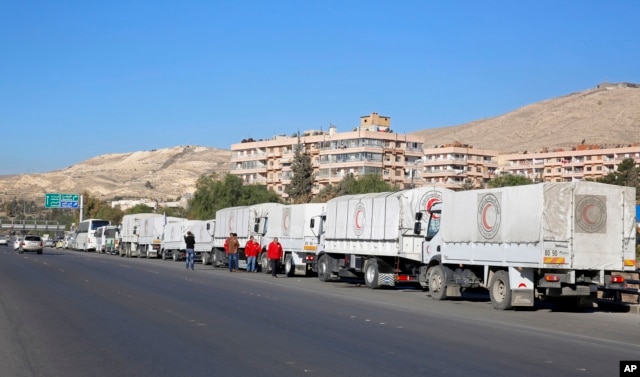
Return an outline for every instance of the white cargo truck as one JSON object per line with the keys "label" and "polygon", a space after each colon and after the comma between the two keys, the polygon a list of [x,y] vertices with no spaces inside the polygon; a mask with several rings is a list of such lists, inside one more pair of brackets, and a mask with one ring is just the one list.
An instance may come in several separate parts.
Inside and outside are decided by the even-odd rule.
{"label": "white cargo truck", "polygon": [[[243,249],[249,237],[251,206],[240,206],[222,209],[216,212],[215,227],[213,234],[213,249],[211,259],[211,264],[215,267],[220,267],[228,262],[228,259],[224,248],[225,242],[231,233],[237,233],[241,249],[239,252],[243,253]],[[239,268],[246,268],[246,260],[241,261],[239,254]]]}
{"label": "white cargo truck", "polygon": [[281,261],[281,265],[286,275],[291,276],[299,275],[304,276],[311,272],[313,267],[320,240],[320,233],[316,234],[310,226],[312,219],[320,219],[324,211],[325,203],[315,203],[288,205],[276,205],[269,203],[265,204],[252,206],[252,212],[253,228],[251,233],[262,246],[262,250],[258,258],[263,273],[271,273],[269,261],[267,257],[267,246],[276,236],[283,248],[283,257]]}
{"label": "white cargo truck", "polygon": [[281,265],[288,276],[305,275],[312,270],[320,239],[320,234],[316,234],[309,226],[312,217],[320,219],[323,213],[324,204],[317,203],[290,205],[275,203],[263,203],[253,205],[228,208],[220,210],[216,213],[216,219],[214,237],[214,249],[211,263],[216,267],[228,263],[224,248],[224,244],[230,233],[236,233],[240,246],[238,258],[238,267],[246,270],[246,257],[244,253],[244,248],[250,236],[254,236],[254,240],[261,245],[261,252],[256,259],[263,273],[270,273],[270,267],[266,253],[268,244],[272,241],[274,237],[278,237],[284,251]]}
{"label": "white cargo truck", "polygon": [[364,283],[370,288],[377,288],[381,286],[394,286],[399,283],[426,284],[426,279],[420,280],[420,269],[424,266],[423,245],[426,234],[422,222],[428,219],[431,208],[441,201],[443,193],[450,190],[438,188],[418,188],[402,191],[341,196],[327,202],[324,220],[314,222],[319,225],[316,231],[320,235],[324,229],[324,242],[318,253],[315,269],[321,282],[339,279]]}
{"label": "white cargo truck", "polygon": [[431,212],[423,252],[425,265],[420,268],[422,278],[427,277],[431,296],[437,300],[460,295],[464,289],[475,287],[488,288],[493,307],[504,310],[517,306],[533,306],[535,298],[550,298],[571,306],[590,304],[596,296],[598,285],[602,285],[619,271],[632,271],[635,267],[635,212],[635,189],[592,182],[568,182],[564,183],[545,183],[523,186],[444,193],[442,203],[435,206]]}
{"label": "white cargo truck", "polygon": [[182,218],[166,216],[162,214],[132,214],[123,216],[121,234],[122,240],[120,246],[120,255],[130,257],[158,257],[160,251],[165,225],[168,223],[184,220]]}
{"label": "white cargo truck", "polygon": [[213,233],[215,225],[215,220],[189,220],[185,219],[180,221],[166,223],[160,254],[162,259],[172,259],[175,261],[182,260],[186,251],[186,245],[184,237],[188,231],[192,232],[195,238],[196,242],[194,246],[195,260],[200,261],[204,264],[210,263],[210,257],[213,247]]}

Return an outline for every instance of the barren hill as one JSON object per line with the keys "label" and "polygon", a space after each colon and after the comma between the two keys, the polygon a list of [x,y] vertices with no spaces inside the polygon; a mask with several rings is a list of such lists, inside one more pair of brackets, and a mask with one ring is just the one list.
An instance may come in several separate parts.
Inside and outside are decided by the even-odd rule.
{"label": "barren hill", "polygon": [[[622,83],[618,84],[602,84],[592,89],[532,104],[500,116],[451,127],[422,130],[413,133],[425,137],[425,147],[459,142],[479,148],[496,150],[502,153],[539,151],[544,148],[569,148],[582,143],[612,146],[640,143],[640,85]],[[4,198],[18,197],[44,200],[44,192],[82,193],[86,191],[99,198],[110,199],[118,196],[126,198],[151,198],[159,200],[174,199],[187,193],[194,193],[196,180],[203,174],[229,172],[231,151],[198,146],[180,146],[172,148],[126,153],[101,155],[61,170],[40,174],[0,176],[0,192],[4,194]]]}
{"label": "barren hill", "polygon": [[471,145],[477,148],[497,150],[502,153],[536,152],[546,147],[551,149],[572,147],[582,143],[609,146],[628,145],[640,142],[640,85],[627,83],[613,84],[604,83],[593,89],[535,103],[500,116],[456,126],[423,130],[412,133],[425,137],[425,147],[430,147],[457,142]]}
{"label": "barren hill", "polygon": [[198,146],[180,146],[149,151],[101,155],[61,170],[39,174],[0,176],[0,191],[9,197],[44,198],[44,192],[82,193],[86,191],[98,198],[109,199],[119,196],[126,198],[154,198],[160,200],[176,198],[195,191],[195,184],[200,175],[215,172],[225,172],[229,171],[231,151]]}

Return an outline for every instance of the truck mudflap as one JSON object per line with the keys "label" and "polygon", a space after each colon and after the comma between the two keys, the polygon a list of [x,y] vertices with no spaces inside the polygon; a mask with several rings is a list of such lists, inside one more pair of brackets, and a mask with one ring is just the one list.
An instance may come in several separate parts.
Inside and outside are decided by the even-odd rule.
{"label": "truck mudflap", "polygon": [[528,306],[530,307],[534,305],[534,273],[533,269],[509,267],[508,271],[509,275],[510,288],[512,292],[511,301],[512,306]]}

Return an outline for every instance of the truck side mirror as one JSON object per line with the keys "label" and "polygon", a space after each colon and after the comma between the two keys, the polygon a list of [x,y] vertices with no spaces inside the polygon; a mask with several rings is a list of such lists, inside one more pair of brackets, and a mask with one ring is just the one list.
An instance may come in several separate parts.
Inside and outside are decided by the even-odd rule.
{"label": "truck side mirror", "polygon": [[137,232],[137,226],[134,226],[133,231],[134,236]]}
{"label": "truck side mirror", "polygon": [[314,229],[313,228],[315,227],[315,220],[313,217],[310,221],[310,228]]}
{"label": "truck side mirror", "polygon": [[415,221],[419,222],[420,221],[422,220],[423,214],[422,212],[416,212],[415,215]]}
{"label": "truck side mirror", "polygon": [[206,229],[209,230],[210,230],[210,223],[207,223],[206,225]]}
{"label": "truck side mirror", "polygon": [[414,225],[414,234],[420,234],[421,232],[421,223],[420,221],[416,221]]}

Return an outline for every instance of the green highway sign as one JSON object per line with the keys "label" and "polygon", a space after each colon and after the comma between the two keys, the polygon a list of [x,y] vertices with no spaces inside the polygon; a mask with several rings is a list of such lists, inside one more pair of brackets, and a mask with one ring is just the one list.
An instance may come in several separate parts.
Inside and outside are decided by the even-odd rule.
{"label": "green highway sign", "polygon": [[45,193],[45,208],[78,208],[79,200],[79,194],[54,193]]}

